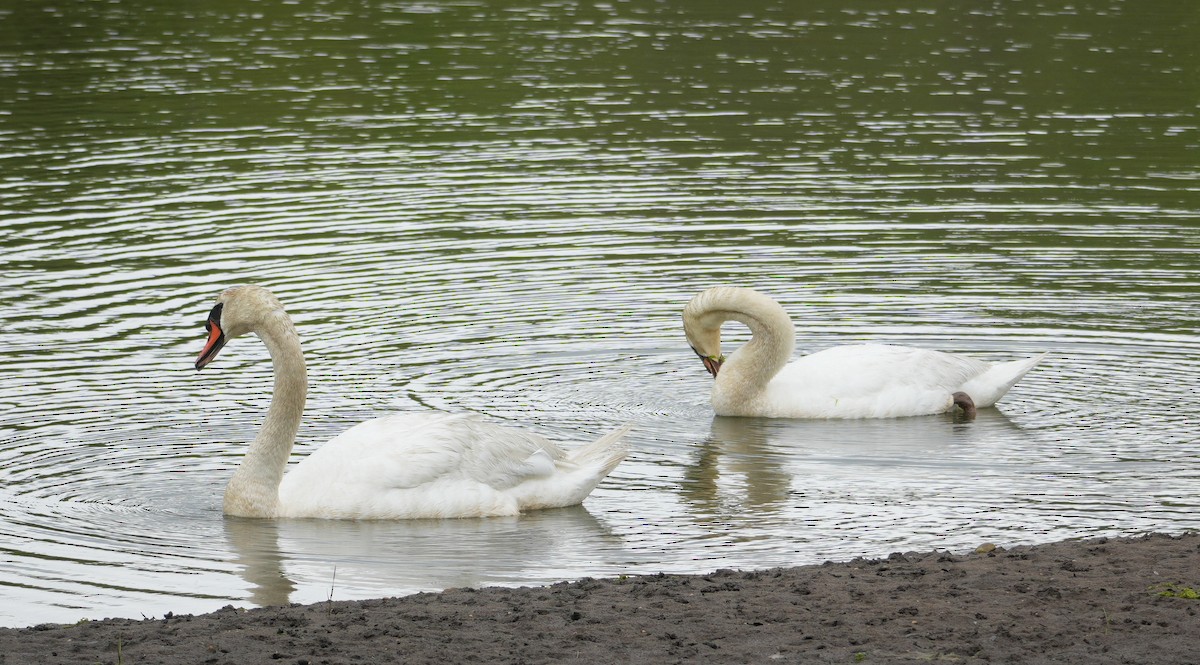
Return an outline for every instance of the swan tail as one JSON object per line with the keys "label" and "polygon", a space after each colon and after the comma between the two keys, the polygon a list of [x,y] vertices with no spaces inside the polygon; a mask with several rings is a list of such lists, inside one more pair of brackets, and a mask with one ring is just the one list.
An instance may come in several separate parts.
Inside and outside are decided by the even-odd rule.
{"label": "swan tail", "polygon": [[630,447],[623,437],[633,428],[631,424],[626,424],[592,442],[579,447],[570,453],[569,460],[580,467],[590,468],[599,467],[600,472],[598,477],[602,478],[610,473],[627,455]]}
{"label": "swan tail", "polygon": [[995,364],[985,372],[964,384],[961,390],[971,396],[977,407],[986,407],[994,405],[1001,398],[1022,378],[1045,358],[1048,352],[1044,352],[1039,355],[1018,360]]}

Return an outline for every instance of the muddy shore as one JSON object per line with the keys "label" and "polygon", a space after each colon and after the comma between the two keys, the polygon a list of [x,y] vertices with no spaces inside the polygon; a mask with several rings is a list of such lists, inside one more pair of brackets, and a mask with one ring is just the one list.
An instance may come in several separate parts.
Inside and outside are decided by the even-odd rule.
{"label": "muddy shore", "polygon": [[954,555],[943,552],[897,553],[884,558],[759,571],[719,571],[702,576],[660,575],[585,580],[537,588],[458,589],[385,599],[244,610],[230,607],[205,615],[172,615],[152,620],[120,619],[0,630],[0,663],[47,665],[60,663],[211,664],[493,663],[721,662],[876,663],[927,662],[980,663],[1200,663],[1200,560],[1200,533],[1116,539],[1075,540]]}

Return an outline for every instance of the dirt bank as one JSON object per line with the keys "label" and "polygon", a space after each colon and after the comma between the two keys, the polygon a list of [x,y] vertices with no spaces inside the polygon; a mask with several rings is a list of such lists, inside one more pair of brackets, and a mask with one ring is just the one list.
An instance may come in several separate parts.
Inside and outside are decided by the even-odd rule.
{"label": "dirt bank", "polygon": [[894,554],[887,558],[748,572],[722,571],[700,576],[663,575],[582,581],[540,588],[460,590],[387,599],[246,610],[228,608],[211,614],[140,621],[118,619],[64,626],[0,629],[0,663],[46,665],[65,663],[247,664],[458,663],[758,662],[845,663],[947,662],[1188,663],[1200,663],[1200,599],[1187,597],[1190,589],[1200,590],[1200,534],[1155,535],[1140,538],[1073,541],[960,555],[937,552]]}

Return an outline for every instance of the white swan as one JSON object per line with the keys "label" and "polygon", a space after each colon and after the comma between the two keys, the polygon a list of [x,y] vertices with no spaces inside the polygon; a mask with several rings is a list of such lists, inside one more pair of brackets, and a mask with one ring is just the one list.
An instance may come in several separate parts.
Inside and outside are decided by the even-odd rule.
{"label": "white swan", "polygon": [[396,519],[495,516],[579,504],[628,453],[622,439],[628,425],[568,454],[542,436],[492,424],[475,415],[435,413],[390,415],[358,424],[333,439],[284,473],[305,405],[307,378],[299,338],[289,316],[270,290],[255,286],[238,286],[221,293],[206,322],[209,338],[194,365],[198,371],[213,360],[228,340],[253,331],[264,341],[271,355],[274,372],[274,392],[265,421],[228,484],[224,496],[224,512],[230,515],[267,518],[294,517],[353,519]]}
{"label": "white swan", "polygon": [[[715,381],[711,402],[717,415],[787,418],[880,418],[931,414],[951,411],[957,406],[973,419],[977,407],[992,406],[1046,354],[998,364],[943,352],[891,345],[872,344],[835,347],[802,357],[789,364],[794,349],[795,331],[787,313],[775,300],[753,290],[739,287],[715,287],[697,294],[686,306],[682,315],[686,337]],[[751,329],[752,339],[726,359],[721,353],[720,327],[727,320],[741,321]]]}

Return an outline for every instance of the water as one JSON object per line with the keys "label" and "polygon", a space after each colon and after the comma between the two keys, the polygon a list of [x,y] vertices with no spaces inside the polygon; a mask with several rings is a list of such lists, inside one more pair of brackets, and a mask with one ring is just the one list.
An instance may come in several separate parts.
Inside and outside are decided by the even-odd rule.
{"label": "water", "polygon": [[[0,11],[0,289],[0,626],[390,595],[459,586],[536,584],[592,576],[793,565],[900,551],[1199,528],[1200,426],[1192,410],[1200,361],[1200,253],[1195,9],[1185,2],[1144,11],[1128,2],[886,7],[872,3],[547,3],[541,4],[308,2],[98,3],[14,3]],[[633,454],[581,507],[505,519],[386,523],[264,522],[222,518],[220,492],[266,409],[270,380],[266,352],[254,338],[235,340],[205,373],[190,368],[205,336],[201,323],[221,288],[246,281],[270,286],[288,306],[303,336],[312,385],[297,458],[356,421],[391,410],[467,410],[575,442],[634,421]],[[754,286],[777,297],[796,320],[801,353],[844,342],[897,341],[1000,360],[1048,349],[1048,360],[973,424],[941,416],[860,423],[714,419],[706,398],[711,382],[681,336],[679,310],[691,295],[718,282]]]}

